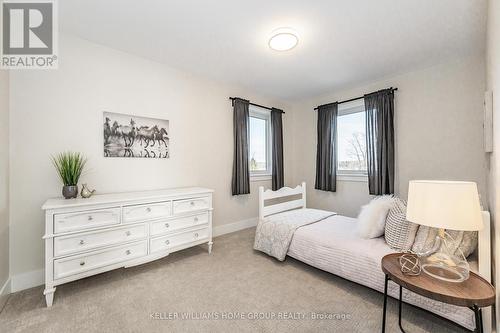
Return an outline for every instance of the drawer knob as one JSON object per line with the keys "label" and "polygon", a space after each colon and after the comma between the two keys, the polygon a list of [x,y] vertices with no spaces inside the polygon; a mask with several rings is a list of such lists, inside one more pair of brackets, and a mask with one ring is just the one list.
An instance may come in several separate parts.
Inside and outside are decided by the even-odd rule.
{"label": "drawer knob", "polygon": [[169,240],[166,240],[165,243],[167,245],[171,244],[170,243]]}
{"label": "drawer knob", "polygon": [[79,244],[82,245],[86,244],[85,243],[84,240],[80,240]]}
{"label": "drawer knob", "polygon": [[146,210],[148,213],[151,212],[151,208],[149,207],[147,207]]}
{"label": "drawer knob", "polygon": [[169,228],[169,223],[165,223],[165,227],[168,228]]}
{"label": "drawer knob", "polygon": [[88,221],[92,221],[93,219],[93,218],[90,214],[88,217]]}
{"label": "drawer knob", "polygon": [[80,263],[80,266],[84,266],[85,264],[84,260],[83,262],[82,260]]}
{"label": "drawer knob", "polygon": [[198,238],[199,234],[197,233],[194,234],[195,238]]}
{"label": "drawer knob", "polygon": [[130,231],[126,231],[126,236],[130,236],[131,234],[131,232]]}
{"label": "drawer knob", "polygon": [[190,203],[191,206],[194,206],[195,204],[192,200]]}
{"label": "drawer knob", "polygon": [[130,255],[131,253],[131,251],[130,250],[126,250],[126,255]]}
{"label": "drawer knob", "polygon": [[195,217],[194,220],[196,222],[198,222],[198,217]]}

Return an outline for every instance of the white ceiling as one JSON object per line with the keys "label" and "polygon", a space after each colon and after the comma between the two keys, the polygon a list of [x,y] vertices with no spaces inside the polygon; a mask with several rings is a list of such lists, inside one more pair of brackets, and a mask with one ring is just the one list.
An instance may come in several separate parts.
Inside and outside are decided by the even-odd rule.
{"label": "white ceiling", "polygon": [[[290,100],[308,97],[363,82],[468,55],[484,52],[486,0],[327,0],[323,1],[271,0],[147,0],[65,0],[59,1],[60,23],[61,30],[104,45],[161,62],[171,66],[226,83],[240,85],[265,95]],[[297,31],[300,38],[299,45],[293,50],[283,53],[270,50],[267,45],[269,34],[278,27],[291,27]]]}

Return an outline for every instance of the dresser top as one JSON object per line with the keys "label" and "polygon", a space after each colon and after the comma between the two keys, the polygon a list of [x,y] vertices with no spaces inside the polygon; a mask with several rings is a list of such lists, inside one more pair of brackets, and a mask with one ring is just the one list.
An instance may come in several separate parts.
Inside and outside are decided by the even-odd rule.
{"label": "dresser top", "polygon": [[45,210],[85,206],[92,205],[114,203],[122,203],[134,201],[147,200],[167,199],[171,197],[190,195],[195,195],[213,193],[215,190],[199,187],[185,187],[183,188],[177,188],[154,190],[147,191],[127,192],[118,193],[100,194],[93,195],[91,198],[84,199],[84,198],[69,199],[59,198],[53,198],[49,199],[43,204],[42,209]]}

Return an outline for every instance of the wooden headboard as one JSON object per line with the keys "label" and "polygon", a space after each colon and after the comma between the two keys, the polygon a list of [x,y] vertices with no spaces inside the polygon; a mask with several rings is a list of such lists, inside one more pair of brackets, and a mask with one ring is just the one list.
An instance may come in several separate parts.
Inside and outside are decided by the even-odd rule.
{"label": "wooden headboard", "polygon": [[[265,217],[274,214],[294,209],[306,208],[306,186],[305,182],[301,182],[303,183],[294,188],[284,187],[276,191],[268,190],[264,190],[263,186],[259,186],[259,220],[261,220]],[[265,201],[268,200],[276,199],[293,196],[297,196],[298,194],[301,198],[269,205],[265,206]]]}

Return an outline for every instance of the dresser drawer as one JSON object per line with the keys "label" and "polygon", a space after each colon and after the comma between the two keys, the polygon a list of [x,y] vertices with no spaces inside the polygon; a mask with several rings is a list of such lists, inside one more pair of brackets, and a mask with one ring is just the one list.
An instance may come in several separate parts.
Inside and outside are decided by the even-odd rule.
{"label": "dresser drawer", "polygon": [[209,232],[208,228],[204,228],[196,230],[178,234],[161,237],[151,240],[150,249],[151,253],[158,251],[165,250],[200,240],[207,238],[209,236]]}
{"label": "dresser drawer", "polygon": [[167,233],[185,228],[192,227],[198,225],[202,225],[208,223],[208,212],[200,214],[172,219],[161,221],[151,222],[151,235],[153,236]]}
{"label": "dresser drawer", "polygon": [[54,250],[55,256],[60,256],[72,254],[83,251],[95,249],[99,247],[119,244],[125,242],[137,240],[147,237],[147,224],[142,224],[140,225],[136,225],[118,228],[110,230],[90,232],[67,236],[54,237]]}
{"label": "dresser drawer", "polygon": [[174,214],[179,214],[198,210],[207,209],[209,208],[209,197],[203,197],[199,198],[195,198],[186,200],[177,200],[173,202],[173,210]]}
{"label": "dresser drawer", "polygon": [[147,240],[144,241],[100,251],[89,253],[85,255],[81,255],[60,259],[54,260],[54,278],[58,279],[110,265],[147,255]]}
{"label": "dresser drawer", "polygon": [[127,206],[123,208],[123,219],[124,223],[128,222],[132,222],[142,220],[154,219],[163,217],[167,217],[171,215],[171,201],[162,202],[142,205]]}
{"label": "dresser drawer", "polygon": [[120,208],[114,208],[99,210],[93,210],[77,212],[73,213],[57,214],[54,215],[54,227],[55,233],[60,233],[105,226],[109,225],[120,224]]}

